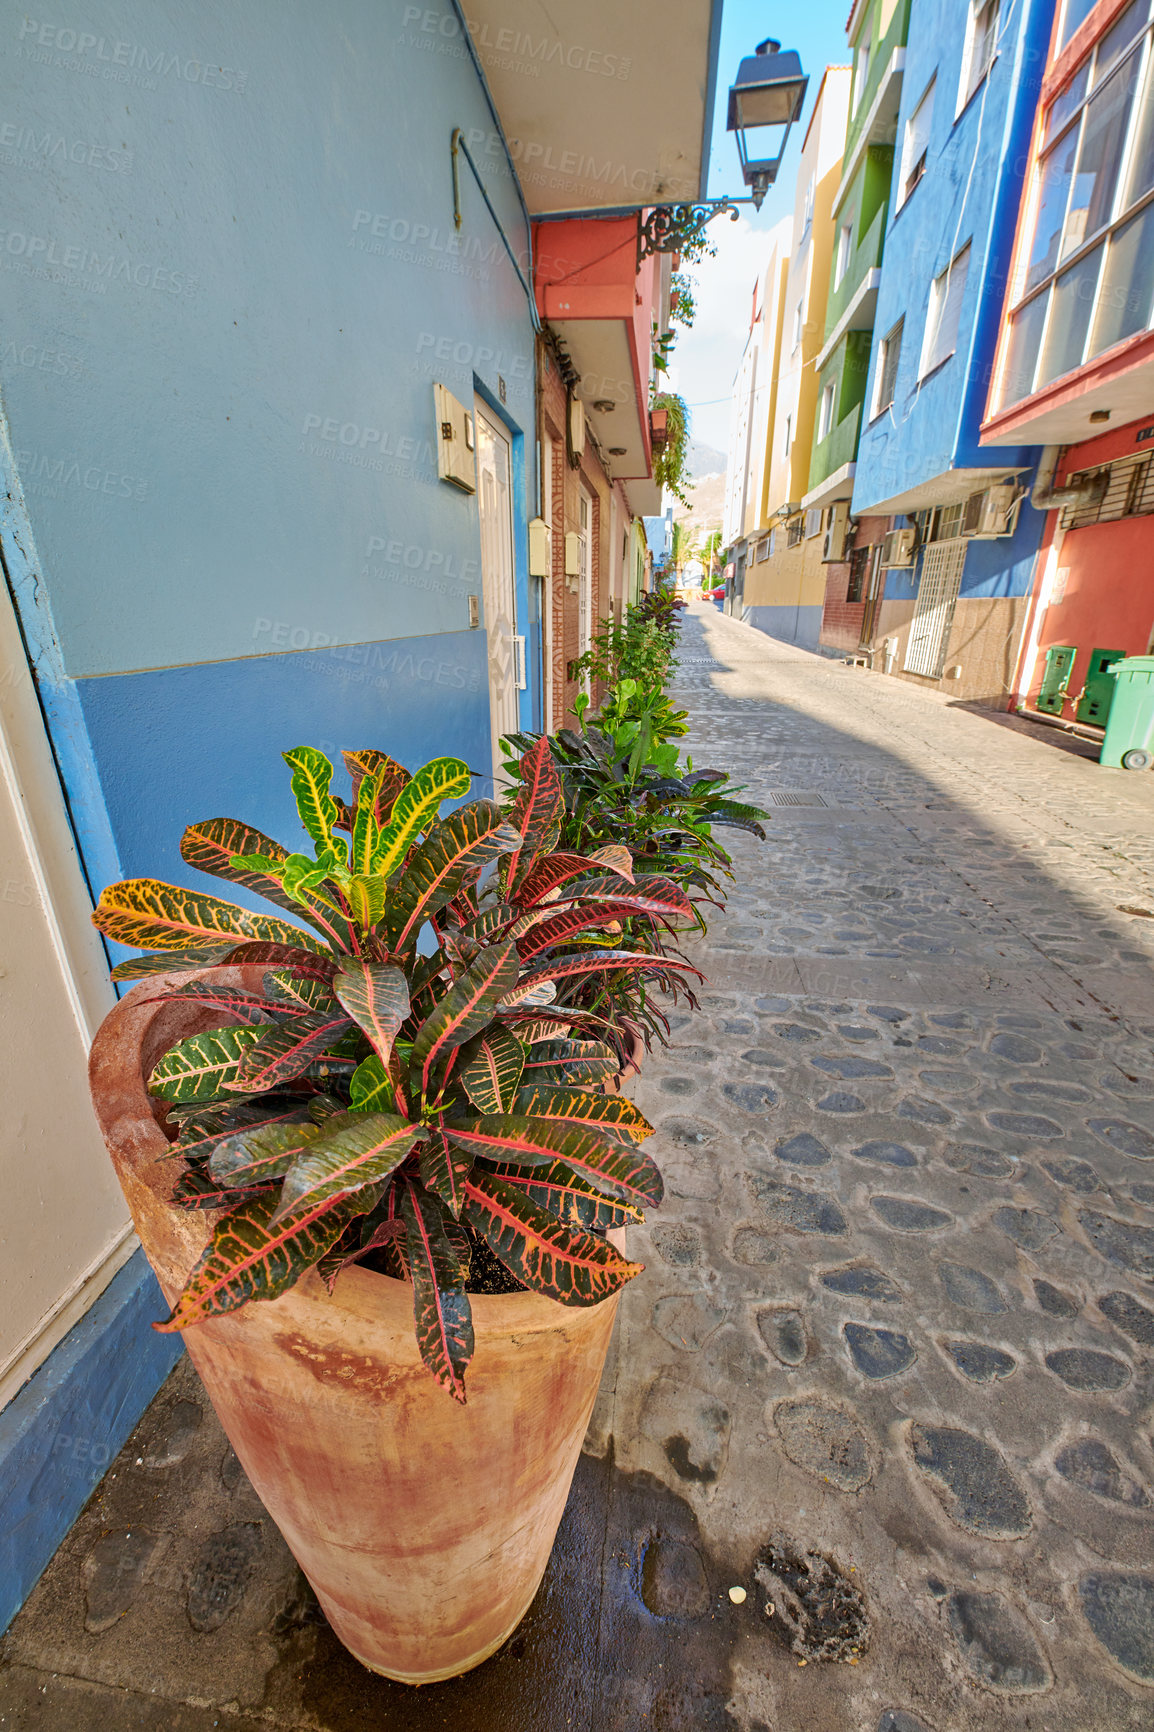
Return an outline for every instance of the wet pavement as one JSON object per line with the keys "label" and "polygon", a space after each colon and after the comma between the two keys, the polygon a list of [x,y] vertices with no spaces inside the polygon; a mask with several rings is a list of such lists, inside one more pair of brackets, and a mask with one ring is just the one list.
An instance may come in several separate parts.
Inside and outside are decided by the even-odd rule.
{"label": "wet pavement", "polygon": [[1111,1732],[1154,1724],[1154,779],[1102,770],[1060,737],[783,646],[703,607],[687,623],[677,693],[692,711],[695,761],[734,769],[774,815],[767,843],[738,836],[734,894],[695,955],[710,977],[698,1015],[677,1016],[669,1052],[650,1058],[633,1093],[654,1123],[668,1200],[629,1246],[648,1269],[625,1293],[607,1374],[549,1571],[528,1618],[499,1655],[465,1679],[416,1691],[371,1677],[339,1648],[183,1362],[118,1459],[2,1645],[0,1727],[41,1732],[203,1732],[203,1728],[492,1732],[724,1732]]}

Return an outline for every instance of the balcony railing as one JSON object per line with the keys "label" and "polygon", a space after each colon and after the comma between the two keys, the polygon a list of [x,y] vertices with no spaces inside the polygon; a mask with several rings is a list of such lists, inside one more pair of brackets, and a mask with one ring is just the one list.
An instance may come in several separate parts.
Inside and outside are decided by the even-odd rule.
{"label": "balcony railing", "polygon": [[[894,50],[906,46],[911,0],[899,0],[885,34],[878,41],[871,43],[869,67],[864,85],[857,97],[847,129],[845,160],[850,161],[862,130],[870,116],[875,99],[884,78],[888,75]],[[874,6],[871,10],[876,20],[880,10]],[[855,64],[860,57],[855,52]],[[893,118],[896,121],[896,107]]]}
{"label": "balcony railing", "polygon": [[810,468],[809,487],[811,493],[840,468],[856,459],[863,403],[859,400],[851,409],[830,431],[824,439],[815,440]]}
{"label": "balcony railing", "polygon": [[832,283],[827,301],[827,310],[824,336],[827,341],[841,319],[869,270],[881,265],[889,204],[886,198],[863,236],[855,240],[844,275],[835,288]]}

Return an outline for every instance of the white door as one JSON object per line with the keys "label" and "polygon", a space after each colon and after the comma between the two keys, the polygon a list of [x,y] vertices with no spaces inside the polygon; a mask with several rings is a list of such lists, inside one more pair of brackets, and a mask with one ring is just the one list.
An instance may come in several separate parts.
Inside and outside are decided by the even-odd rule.
{"label": "white door", "polygon": [[915,610],[903,664],[904,670],[933,679],[940,678],[964,566],[967,543],[959,538],[929,545],[924,554]]}
{"label": "white door", "polygon": [[[579,655],[585,655],[592,647],[592,628],[593,608],[592,585],[591,528],[592,511],[590,497],[582,487],[579,499],[578,647]],[[582,689],[589,692],[589,680],[585,676],[582,681]]]}
{"label": "white door", "polygon": [[477,402],[475,416],[483,598],[488,647],[490,705],[493,742],[493,771],[495,786],[504,781],[499,740],[519,727],[512,511],[511,450],[508,436]]}

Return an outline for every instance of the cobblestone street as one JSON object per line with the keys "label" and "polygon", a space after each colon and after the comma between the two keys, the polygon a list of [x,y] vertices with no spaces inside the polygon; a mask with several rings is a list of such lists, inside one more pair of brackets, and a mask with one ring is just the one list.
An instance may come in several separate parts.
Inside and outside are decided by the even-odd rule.
{"label": "cobblestone street", "polygon": [[647,1271],[624,1292],[615,1344],[565,1521],[540,1595],[516,1638],[475,1675],[417,1692],[369,1676],[339,1649],[183,1364],[155,1402],[2,1644],[0,1727],[27,1732],[202,1732],[209,1727],[481,1732],[1011,1732],[1140,1732],[1154,1715],[1154,777],[1099,770],[1084,743],[787,647],[703,606],[687,621],[675,694],[691,709],[694,762],[730,769],[773,814],[766,843],[738,834],[734,893],[693,955],[708,976],[699,1015],[676,1014],[670,1050],[650,1056],[634,1095],[653,1123],[668,1198],[629,1245]]}

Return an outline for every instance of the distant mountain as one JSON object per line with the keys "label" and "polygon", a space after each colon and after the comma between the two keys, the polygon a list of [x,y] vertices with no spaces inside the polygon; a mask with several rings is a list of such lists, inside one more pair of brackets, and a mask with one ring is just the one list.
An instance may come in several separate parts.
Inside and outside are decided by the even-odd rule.
{"label": "distant mountain", "polygon": [[725,453],[691,438],[688,443],[687,458],[687,468],[691,477],[698,478],[725,473],[727,461]]}

